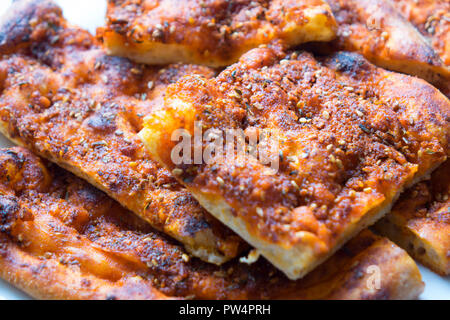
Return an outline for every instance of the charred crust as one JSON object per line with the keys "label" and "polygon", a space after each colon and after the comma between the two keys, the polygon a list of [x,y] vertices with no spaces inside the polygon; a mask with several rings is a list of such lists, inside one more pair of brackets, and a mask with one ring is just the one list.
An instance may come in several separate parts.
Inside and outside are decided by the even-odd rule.
{"label": "charred crust", "polygon": [[353,77],[361,76],[361,74],[366,72],[372,69],[368,63],[361,55],[357,53],[345,52],[339,52],[331,56],[333,57],[329,58],[330,66],[335,68],[336,71],[340,72],[345,73]]}
{"label": "charred crust", "polygon": [[2,17],[2,22],[0,25],[0,54],[14,49],[15,46],[29,42],[31,36],[35,31],[36,24],[39,24],[43,20],[45,20],[48,26],[52,27],[52,21],[56,21],[55,16],[58,18],[62,16],[62,10],[51,1],[47,0],[23,0],[21,1],[15,1],[5,16]]}
{"label": "charred crust", "polygon": [[10,231],[13,224],[16,219],[20,209],[19,205],[16,198],[10,196],[0,195],[0,232],[7,233]]}

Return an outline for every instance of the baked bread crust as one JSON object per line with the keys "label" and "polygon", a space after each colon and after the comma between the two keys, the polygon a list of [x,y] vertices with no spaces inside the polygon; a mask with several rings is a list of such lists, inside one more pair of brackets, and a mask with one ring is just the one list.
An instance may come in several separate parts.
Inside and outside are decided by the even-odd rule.
{"label": "baked bread crust", "polygon": [[69,25],[63,17],[59,8],[50,1],[18,1],[0,27],[0,131],[16,143],[28,147],[38,154],[54,162],[86,180],[112,197],[155,227],[185,244],[189,251],[208,262],[220,264],[236,256],[245,245],[240,239],[201,208],[194,198],[167,171],[152,160],[136,133],[140,130],[143,116],[153,108],[156,101],[161,99],[167,85],[186,74],[201,74],[209,78],[214,73],[210,68],[185,65],[174,65],[163,68],[143,67],[122,58],[108,57],[88,32]]}
{"label": "baked bread crust", "polygon": [[99,29],[99,34],[110,54],[127,57],[140,63],[155,64],[164,64],[178,62],[201,64],[216,67],[229,65],[237,61],[241,55],[253,48],[279,40],[288,48],[308,41],[329,41],[335,37],[336,23],[328,5],[323,0],[244,0],[240,1],[212,0],[205,1],[189,0],[174,2],[170,0],[145,1],[123,0],[108,1],[107,26]]}
{"label": "baked bread crust", "polygon": [[[303,299],[413,299],[418,297],[424,288],[415,262],[401,249],[385,238],[376,236],[369,231],[363,232],[316,271],[300,281],[290,281],[262,259],[251,266],[234,261],[219,267],[189,257],[181,246],[160,233],[151,230],[146,222],[132,215],[117,203],[82,180],[54,165],[44,162],[27,150],[18,147],[0,150],[0,276],[36,298],[51,299],[168,299],[188,298],[207,299],[275,299],[280,298]],[[371,280],[375,266],[380,276],[379,287]]]}
{"label": "baked bread crust", "polygon": [[446,276],[450,274],[450,161],[448,161],[435,171],[432,175],[430,180],[419,183],[403,194],[390,213],[383,219],[375,225],[376,230],[380,233],[387,236],[410,253],[413,257],[439,274]]}
{"label": "baked bread crust", "polygon": [[[449,152],[450,118],[450,103],[438,90],[422,80],[374,67],[355,53],[338,53],[319,62],[309,54],[293,52],[287,55],[274,49],[253,49],[241,58],[240,62],[228,68],[215,78],[207,79],[196,76],[185,77],[167,89],[163,107],[148,116],[140,136],[155,159],[172,171],[206,209],[255,247],[272,263],[292,279],[300,278],[317,266],[361,230],[374,223],[390,210],[392,204],[404,188],[421,179],[446,160]],[[271,129],[279,140],[280,167],[277,173],[248,153],[234,157],[214,157],[209,163],[193,164],[183,163],[174,165],[171,151],[179,143],[171,139],[173,131],[182,127],[194,137],[194,121],[200,121],[204,132],[209,129],[224,130],[234,128],[245,130]],[[214,142],[203,141],[203,152]]]}
{"label": "baked bread crust", "polygon": [[[339,25],[336,40],[329,45],[333,49],[358,52],[374,64],[387,69],[420,77],[440,88],[448,97],[450,93],[450,68],[441,50],[431,44],[415,27],[403,13],[407,10],[399,11],[390,0],[327,0]],[[411,4],[415,1],[405,1]]]}
{"label": "baked bread crust", "polygon": [[443,62],[448,66],[450,66],[450,2],[443,0],[392,0],[394,5],[411,23],[415,25],[418,30],[430,41],[434,49],[440,56]]}

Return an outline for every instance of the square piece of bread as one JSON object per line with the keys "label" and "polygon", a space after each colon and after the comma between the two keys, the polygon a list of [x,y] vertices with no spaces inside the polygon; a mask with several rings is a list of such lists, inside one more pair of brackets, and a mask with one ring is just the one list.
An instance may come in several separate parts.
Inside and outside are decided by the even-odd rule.
{"label": "square piece of bread", "polygon": [[106,27],[99,29],[99,34],[110,54],[127,57],[140,63],[155,64],[163,64],[179,62],[200,64],[216,67],[229,65],[237,61],[242,54],[260,45],[278,41],[288,48],[309,41],[329,41],[335,37],[336,24],[328,4],[321,0],[207,0],[203,1],[191,0],[176,1],[172,0],[143,0],[139,1],[129,0],[111,0],[108,4]]}
{"label": "square piece of bread", "polygon": [[[449,153],[450,119],[450,103],[444,95],[423,80],[374,67],[358,54],[342,52],[317,60],[311,54],[294,52],[288,54],[269,48],[260,48],[251,51],[241,58],[240,62],[228,68],[215,78],[207,79],[200,76],[187,76],[168,88],[163,107],[149,115],[140,134],[150,153],[182,182],[206,209],[241,236],[291,279],[300,278],[322,262],[359,231],[374,223],[390,210],[392,204],[405,187],[424,177],[446,160]],[[246,133],[270,130],[278,142],[279,169],[275,170],[248,152],[214,157],[208,161],[185,161],[175,164],[172,154],[180,142],[172,137],[175,130],[182,128],[192,137],[190,147],[200,143],[204,155],[217,142],[206,137],[198,142],[195,138],[198,123],[203,133],[210,129],[223,137],[229,129],[241,130]]]}
{"label": "square piece of bread", "polygon": [[376,230],[382,234],[387,236],[410,253],[413,257],[439,274],[446,276],[450,274],[450,167],[450,161],[446,161],[446,163],[436,170],[432,175],[430,180],[419,183],[403,194],[392,210],[388,215],[375,225]]}
{"label": "square piece of bread", "polygon": [[415,299],[420,295],[424,286],[417,266],[407,253],[388,240],[365,230],[316,271],[299,281],[290,281],[263,259],[251,265],[243,264],[235,260],[223,266],[217,266],[190,258],[182,246],[162,234],[151,229],[146,222],[133,215],[117,203],[87,183],[53,164],[43,161],[24,148],[0,149],[0,207],[3,215],[0,221],[0,277],[23,290],[35,298],[49,299],[269,299]]}
{"label": "square piece of bread", "polygon": [[99,188],[157,229],[167,234],[184,244],[192,254],[211,263],[220,264],[237,256],[245,244],[242,240],[203,209],[187,190],[176,181],[167,170],[152,159],[137,135],[142,126],[143,118],[162,97],[167,86],[184,75],[201,74],[206,77],[214,76],[214,71],[206,67],[179,64],[162,67],[147,67],[133,63],[127,59],[108,56],[90,33],[69,24],[62,15],[61,9],[50,1],[17,1],[0,25],[0,131],[13,141],[58,164]]}
{"label": "square piece of bread", "polygon": [[[446,94],[450,94],[450,70],[449,63],[445,61],[446,57],[442,53],[443,49],[435,45],[416,28],[414,23],[408,21],[411,15],[399,10],[391,0],[327,0],[335,16],[339,26],[336,40],[327,45],[332,49],[351,51],[360,53],[367,59],[378,66],[391,70],[417,76],[426,80],[440,89]],[[445,24],[450,25],[443,17],[437,24],[443,28]],[[445,36],[441,36],[440,42],[445,43]],[[412,3],[417,1],[407,0]]]}

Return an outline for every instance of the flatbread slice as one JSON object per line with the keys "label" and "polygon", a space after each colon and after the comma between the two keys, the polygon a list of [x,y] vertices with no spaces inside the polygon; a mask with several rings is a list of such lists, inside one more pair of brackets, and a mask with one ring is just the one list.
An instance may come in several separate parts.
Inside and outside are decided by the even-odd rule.
{"label": "flatbread slice", "polygon": [[234,261],[219,267],[191,258],[182,247],[163,235],[150,229],[147,223],[128,212],[116,202],[80,179],[58,167],[42,161],[30,152],[22,148],[0,149],[0,206],[2,214],[0,221],[0,276],[36,298],[51,299],[271,299],[281,298],[302,299],[413,299],[418,297],[423,290],[423,284],[416,264],[404,251],[386,239],[375,235],[368,231],[362,233],[316,271],[303,280],[295,282],[289,280],[262,259],[251,266]]}
{"label": "flatbread slice", "polygon": [[448,161],[432,174],[431,179],[418,184],[406,192],[387,216],[374,226],[377,231],[387,236],[410,253],[416,259],[436,272],[444,276],[448,276],[450,272],[450,161]]}
{"label": "flatbread slice", "polygon": [[98,32],[110,54],[127,57],[140,63],[155,64],[163,64],[179,62],[200,64],[216,67],[228,65],[237,61],[241,55],[253,48],[279,40],[286,48],[310,41],[328,41],[335,37],[336,23],[328,5],[323,0],[232,0],[209,0],[205,1],[189,0],[178,1],[170,0],[143,0],[139,1],[129,0],[112,0],[108,2],[107,25]]}
{"label": "flatbread slice", "polygon": [[[197,76],[187,76],[167,89],[163,107],[148,116],[139,135],[152,155],[178,178],[207,210],[256,248],[272,263],[292,279],[298,279],[313,269],[361,230],[374,223],[389,211],[394,201],[404,188],[423,178],[445,161],[450,151],[450,102],[442,93],[421,79],[391,72],[373,66],[358,54],[343,52],[318,60],[306,52],[292,52],[287,54],[271,48],[260,48],[251,51],[241,58],[240,62],[228,68],[215,78],[208,79]],[[241,144],[232,144],[231,153],[214,152],[214,157],[207,157],[230,129],[239,130],[248,140],[251,132],[269,131],[277,139],[265,140],[262,144],[278,144],[274,159],[279,161],[279,168],[274,169],[273,163],[251,152],[238,152]],[[177,156],[179,148],[187,141],[194,151],[190,157],[186,156],[191,149],[182,149],[183,157],[180,162]],[[181,127],[183,139],[173,136]],[[195,159],[196,150],[200,150],[201,160]],[[198,135],[200,129],[204,136]]]}
{"label": "flatbread slice", "polygon": [[450,94],[450,68],[440,53],[415,27],[395,6],[391,0],[327,0],[339,25],[337,39],[328,46],[334,49],[358,52],[374,64],[387,69],[420,77],[440,88],[446,95]]}
{"label": "flatbread slice", "polygon": [[150,68],[135,64],[123,58],[109,57],[87,31],[69,25],[62,16],[60,8],[48,1],[17,1],[0,24],[0,131],[19,145],[27,146],[35,152],[69,170],[105,192],[156,228],[184,244],[191,253],[209,262],[219,264],[236,256],[245,244],[235,235],[202,209],[193,197],[166,170],[153,161],[136,134],[141,129],[143,116],[153,108],[155,102],[162,99],[166,86],[186,74],[201,74],[209,78],[214,72],[209,68],[184,65],[174,65],[163,68]]}
{"label": "flatbread slice", "polygon": [[450,66],[450,2],[446,0],[392,0],[394,5],[405,17],[407,19],[427,38],[432,45],[434,49],[440,56],[445,65]]}

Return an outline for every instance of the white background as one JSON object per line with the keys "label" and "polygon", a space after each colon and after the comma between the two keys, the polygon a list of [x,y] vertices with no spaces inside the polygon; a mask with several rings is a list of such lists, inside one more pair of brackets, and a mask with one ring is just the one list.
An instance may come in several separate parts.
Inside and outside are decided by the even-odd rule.
{"label": "white background", "polygon": [[[87,29],[94,34],[97,27],[103,25],[106,5],[106,0],[55,0],[63,9],[65,17],[72,23],[79,25]],[[424,267],[420,267],[423,278],[426,285],[425,290],[421,297],[423,299],[443,299],[450,300],[450,277],[443,278],[435,274]],[[0,299],[28,299],[29,297],[6,283],[0,280]],[[10,0],[0,0],[0,15],[4,13],[12,1]],[[0,136],[0,147],[2,147],[10,145],[4,137]]]}

